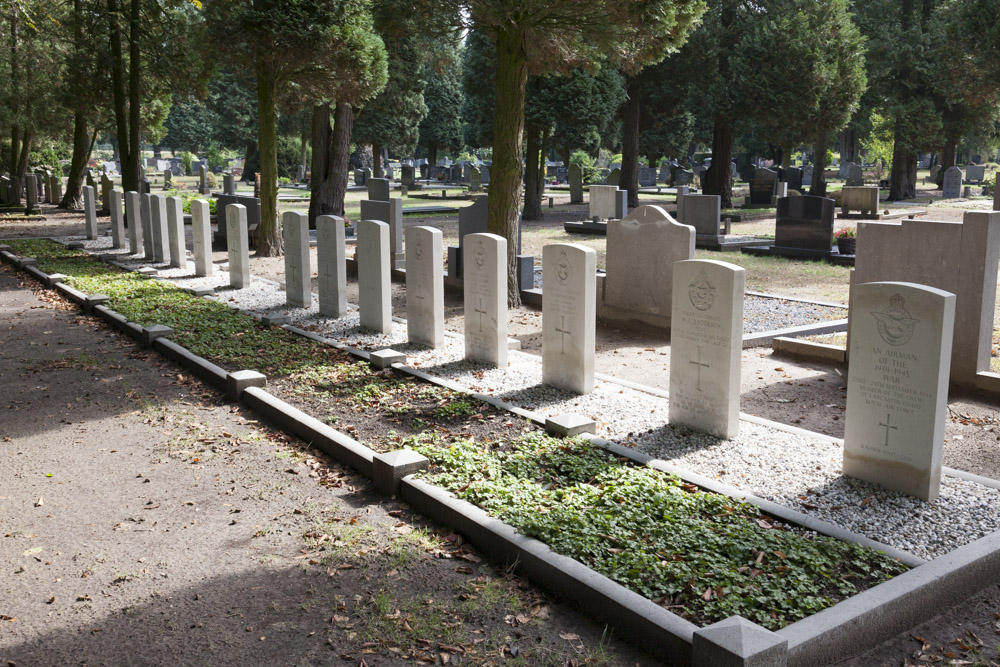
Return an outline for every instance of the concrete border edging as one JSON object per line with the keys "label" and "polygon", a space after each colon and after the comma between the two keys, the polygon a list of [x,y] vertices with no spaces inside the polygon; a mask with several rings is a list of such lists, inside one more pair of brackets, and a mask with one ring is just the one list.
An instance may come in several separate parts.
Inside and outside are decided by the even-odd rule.
{"label": "concrete border edging", "polygon": [[672,664],[689,665],[691,661],[691,645],[694,632],[698,627],[571,558],[556,553],[542,542],[518,533],[515,529],[470,503],[456,498],[449,492],[407,475],[401,482],[400,497],[419,512],[440,523],[454,528],[492,557],[506,561],[537,584],[563,597],[576,601],[594,618],[615,628],[619,634],[658,658]]}
{"label": "concrete border edging", "polygon": [[160,337],[154,340],[152,347],[163,356],[177,363],[204,382],[221,391],[226,391],[228,373],[224,369],[205,359],[192,353],[186,348],[169,339]]}

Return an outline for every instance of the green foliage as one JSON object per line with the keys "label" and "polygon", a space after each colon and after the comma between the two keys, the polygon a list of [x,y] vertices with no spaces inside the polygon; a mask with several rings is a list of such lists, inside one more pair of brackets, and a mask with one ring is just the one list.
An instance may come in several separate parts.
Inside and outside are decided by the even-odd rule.
{"label": "green foliage", "polygon": [[454,150],[462,147],[462,113],[463,97],[461,83],[460,51],[451,36],[431,43],[420,76],[427,83],[424,92],[424,100],[428,111],[419,124],[419,144],[426,146],[433,145]]}
{"label": "green foliage", "polygon": [[872,129],[866,138],[862,139],[861,145],[869,162],[879,162],[886,169],[891,167],[893,155],[894,137],[892,121],[878,113],[873,111],[870,120]]}
{"label": "green foliage", "polygon": [[607,452],[583,441],[559,440],[534,432],[508,444],[499,442],[500,452],[473,441],[454,443],[448,449],[413,438],[406,443],[432,460],[431,480],[553,548],[697,623],[706,624],[737,614],[775,630],[827,607],[860,589],[905,571],[905,567],[874,551],[849,543],[777,526],[751,505],[719,495],[702,492],[672,476],[648,468],[625,464]]}
{"label": "green foliage", "polygon": [[181,161],[181,165],[182,171],[185,176],[189,176],[193,175],[192,166],[194,156],[190,151],[185,151],[180,155]]}
{"label": "green foliage", "polygon": [[472,147],[484,147],[492,145],[495,99],[495,74],[496,64],[495,48],[485,32],[473,29],[467,35],[461,63],[461,73],[463,97],[462,118],[464,143]]}
{"label": "green foliage", "polygon": [[55,173],[60,172],[59,163],[60,160],[68,160],[71,156],[71,148],[60,142],[45,142],[44,144],[38,145],[29,153],[29,166],[33,168],[49,167]]}
{"label": "green foliage", "polygon": [[[302,146],[300,137],[283,136],[278,137],[278,175],[285,178],[294,179],[297,175],[299,167],[301,163],[301,150]],[[309,164],[309,160],[307,156],[307,165]]]}
{"label": "green foliage", "polygon": [[175,152],[182,149],[200,153],[213,139],[213,131],[216,124],[216,117],[202,101],[179,101],[175,100],[170,109],[164,125],[166,133],[162,140],[163,144],[172,148]]}
{"label": "green foliage", "polygon": [[206,171],[206,185],[211,189],[217,189],[220,185],[219,181],[215,174],[210,171]]}
{"label": "green foliage", "polygon": [[625,96],[623,77],[615,70],[606,66],[599,66],[592,72],[582,68],[576,68],[565,74],[555,73],[530,78],[527,93],[525,112],[527,123],[538,128],[551,128],[550,145],[561,149],[565,154],[577,148],[596,153],[601,144],[601,131],[615,116],[617,109],[624,102]]}
{"label": "green foliage", "polygon": [[594,160],[585,151],[574,151],[570,157],[570,164],[576,164],[580,166],[582,175],[582,179],[584,183],[594,183],[597,179],[597,168]]}

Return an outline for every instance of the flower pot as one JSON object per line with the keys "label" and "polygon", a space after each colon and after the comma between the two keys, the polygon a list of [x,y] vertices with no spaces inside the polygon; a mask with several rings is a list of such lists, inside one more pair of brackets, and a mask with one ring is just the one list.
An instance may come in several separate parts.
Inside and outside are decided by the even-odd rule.
{"label": "flower pot", "polygon": [[842,237],[837,239],[837,245],[839,254],[844,255],[855,255],[856,253],[857,237]]}

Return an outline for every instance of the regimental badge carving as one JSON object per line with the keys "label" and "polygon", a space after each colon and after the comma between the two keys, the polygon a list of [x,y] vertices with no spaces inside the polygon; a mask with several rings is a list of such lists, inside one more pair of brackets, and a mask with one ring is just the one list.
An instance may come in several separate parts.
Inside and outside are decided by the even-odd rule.
{"label": "regimental badge carving", "polygon": [[555,264],[556,275],[557,281],[561,284],[565,284],[570,274],[572,267],[565,250],[562,250]]}
{"label": "regimental badge carving", "polygon": [[474,261],[478,269],[482,269],[486,261],[486,251],[482,240],[477,240],[474,255]]}
{"label": "regimental badge carving", "polygon": [[417,258],[421,258],[423,251],[423,246],[422,239],[417,238],[414,243],[414,251]]}
{"label": "regimental badge carving", "polygon": [[714,304],[716,289],[709,281],[703,268],[693,281],[689,285],[689,298],[692,304],[697,310],[702,311],[710,309]]}
{"label": "regimental badge carving", "polygon": [[880,336],[888,345],[897,346],[907,343],[912,337],[915,324],[919,323],[918,319],[913,319],[905,308],[905,300],[901,295],[896,294],[889,298],[889,306],[881,312],[872,312],[877,322],[877,329]]}

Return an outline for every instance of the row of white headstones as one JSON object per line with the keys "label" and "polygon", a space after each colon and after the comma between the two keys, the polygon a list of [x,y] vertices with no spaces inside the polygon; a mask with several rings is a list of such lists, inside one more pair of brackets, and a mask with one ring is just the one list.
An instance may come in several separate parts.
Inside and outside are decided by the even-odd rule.
{"label": "row of white headstones", "polygon": [[[929,501],[939,495],[941,458],[955,309],[955,295],[913,283],[879,282],[856,286],[851,341],[843,472]],[[738,435],[745,272],[741,267],[713,260],[687,260],[674,263],[669,390],[669,423],[729,439]],[[578,394],[590,393],[595,385],[596,315],[596,252],[578,244],[550,244],[543,248],[543,383]],[[507,367],[507,242],[503,237],[481,232],[466,236],[464,248],[465,358],[499,368]],[[444,346],[443,232],[433,227],[413,226],[405,231],[407,337],[411,343],[434,347]],[[361,327],[389,335],[392,327],[389,224],[364,219],[357,224],[358,306]],[[181,198],[126,193],[129,210],[139,210],[141,222],[128,237],[131,252],[178,267],[186,266]],[[320,216],[316,219],[319,313],[337,318],[347,313],[344,219],[334,216]],[[288,307],[309,308],[312,303],[308,215],[286,211],[282,220]],[[226,210],[230,284],[239,289],[250,283],[246,207],[232,203]],[[191,201],[196,276],[212,275],[209,205],[203,200]],[[114,191],[110,200],[113,246],[125,247],[121,194]],[[93,187],[84,189],[87,238],[97,238]]]}

